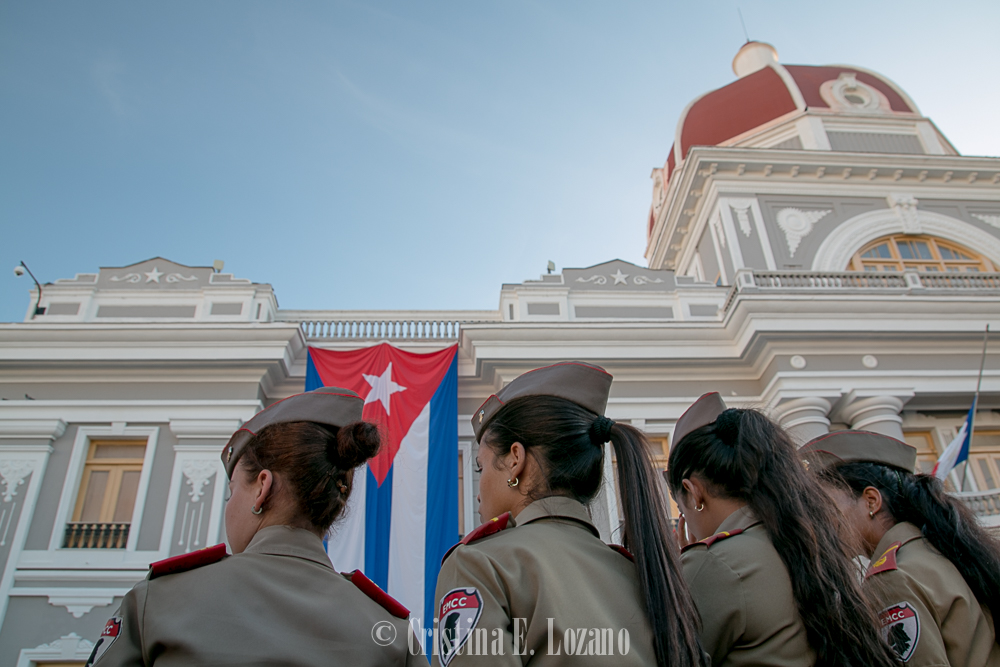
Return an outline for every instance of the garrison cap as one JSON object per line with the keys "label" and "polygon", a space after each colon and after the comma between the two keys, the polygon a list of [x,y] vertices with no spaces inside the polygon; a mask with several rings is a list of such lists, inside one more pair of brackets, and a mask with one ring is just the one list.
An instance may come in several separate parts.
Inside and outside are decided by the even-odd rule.
{"label": "garrison cap", "polygon": [[524,373],[488,399],[472,417],[472,425],[478,442],[493,416],[510,400],[525,396],[553,396],[570,401],[602,417],[606,409],[613,376],[600,367],[582,362],[568,361],[537,369]]}
{"label": "garrison cap", "polygon": [[916,448],[892,437],[872,432],[856,430],[844,430],[817,437],[801,447],[799,453],[804,461],[816,469],[826,469],[842,463],[855,462],[869,462],[901,469],[913,474],[916,463]]}
{"label": "garrison cap", "polygon": [[671,441],[671,445],[676,445],[688,434],[697,429],[715,422],[720,415],[728,408],[718,392],[711,392],[703,395],[685,411],[675,424]]}
{"label": "garrison cap", "polygon": [[308,392],[291,396],[275,403],[258,413],[233,434],[224,449],[221,457],[230,478],[247,443],[262,429],[273,424],[297,422],[311,422],[338,428],[362,420],[364,401],[360,396],[351,390],[335,387],[323,387]]}

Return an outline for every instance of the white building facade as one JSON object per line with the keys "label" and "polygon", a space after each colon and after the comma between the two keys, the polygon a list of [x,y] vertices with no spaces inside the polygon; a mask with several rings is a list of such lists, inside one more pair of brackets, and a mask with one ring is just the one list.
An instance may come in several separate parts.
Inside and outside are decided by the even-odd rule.
{"label": "white building facade", "polygon": [[[415,352],[459,345],[459,533],[476,525],[471,415],[484,399],[524,371],[567,358],[601,364],[615,376],[607,416],[634,424],[650,435],[655,460],[664,467],[674,421],[702,393],[719,390],[731,405],[764,408],[803,441],[832,429],[859,428],[890,434],[918,446],[920,465],[927,470],[963,422],[979,378],[985,327],[1000,328],[1000,159],[961,156],[898,86],[879,74],[853,66],[783,66],[770,46],[751,42],[734,60],[735,82],[694,100],[684,112],[663,168],[653,169],[653,199],[646,225],[648,267],[617,260],[502,286],[496,311],[281,311],[271,287],[204,267],[184,266],[161,258],[59,280],[43,287],[38,315],[34,290],[25,320],[0,327],[0,665],[83,664],[106,619],[152,561],[222,541],[225,476],[218,454],[231,433],[260,409],[304,388],[307,346],[345,350],[386,341]],[[985,362],[972,458],[961,495],[990,526],[1000,523],[1000,338],[995,336]],[[618,507],[613,493],[603,493],[593,507],[606,539],[614,539]],[[961,471],[949,481],[953,491],[962,484]]]}

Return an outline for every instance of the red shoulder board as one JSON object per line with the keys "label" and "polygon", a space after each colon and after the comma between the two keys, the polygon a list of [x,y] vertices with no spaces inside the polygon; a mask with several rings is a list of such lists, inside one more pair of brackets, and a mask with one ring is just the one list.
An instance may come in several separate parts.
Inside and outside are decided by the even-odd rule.
{"label": "red shoulder board", "polygon": [[408,609],[384,591],[376,584],[369,579],[359,570],[355,570],[350,575],[350,581],[370,598],[388,611],[392,615],[402,619],[406,619],[410,613]]}
{"label": "red shoulder board", "polygon": [[614,544],[609,544],[608,546],[625,557],[634,562],[634,556],[624,547],[620,545]]}
{"label": "red shoulder board", "polygon": [[442,559],[442,564],[459,544],[466,545],[501,531],[507,527],[511,517],[510,511],[499,516],[494,518],[478,527],[464,536],[459,542],[448,550]]}
{"label": "red shoulder board", "polygon": [[206,565],[216,563],[227,557],[226,544],[219,544],[214,546],[168,558],[151,564],[149,578],[152,579],[160,576],[187,571]]}
{"label": "red shoulder board", "polygon": [[717,542],[742,533],[744,529],[737,529],[730,531],[723,531],[704,539],[685,546],[682,550],[682,552],[694,546],[701,545],[708,547]]}
{"label": "red shoulder board", "polygon": [[891,544],[887,550],[877,559],[872,561],[865,575],[866,579],[871,576],[879,573],[898,569],[896,557],[896,553],[902,543],[897,541]]}

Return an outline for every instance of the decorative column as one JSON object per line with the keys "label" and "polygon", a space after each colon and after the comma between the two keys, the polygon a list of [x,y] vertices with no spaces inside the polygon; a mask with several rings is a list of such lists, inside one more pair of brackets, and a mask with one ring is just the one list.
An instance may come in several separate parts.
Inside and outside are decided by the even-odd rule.
{"label": "decorative column", "polygon": [[821,397],[804,397],[789,400],[778,405],[773,411],[773,415],[780,425],[785,428],[796,444],[801,445],[819,436],[829,432],[831,423],[828,417],[832,404],[828,399]]}
{"label": "decorative column", "polygon": [[883,395],[856,399],[847,404],[838,411],[845,422],[851,425],[851,429],[869,431],[886,435],[903,440],[902,421],[900,413],[905,401],[900,397],[889,395]]}

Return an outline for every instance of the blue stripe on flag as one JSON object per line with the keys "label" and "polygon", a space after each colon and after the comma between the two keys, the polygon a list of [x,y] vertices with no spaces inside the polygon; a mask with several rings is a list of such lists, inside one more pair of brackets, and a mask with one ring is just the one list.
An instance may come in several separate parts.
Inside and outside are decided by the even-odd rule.
{"label": "blue stripe on flag", "polygon": [[383,590],[388,591],[389,544],[390,540],[393,468],[391,468],[380,486],[378,485],[371,470],[367,470],[365,529],[365,574]]}
{"label": "blue stripe on flag", "polygon": [[436,607],[435,591],[442,558],[448,549],[460,539],[458,528],[458,496],[457,357],[456,353],[447,372],[432,398],[430,406],[429,459],[428,463],[426,536],[425,547],[425,575],[423,628],[432,630]]}
{"label": "blue stripe on flag", "polygon": [[311,353],[307,353],[307,368],[305,384],[305,391],[311,391],[322,387],[323,383],[319,375],[312,358]]}

